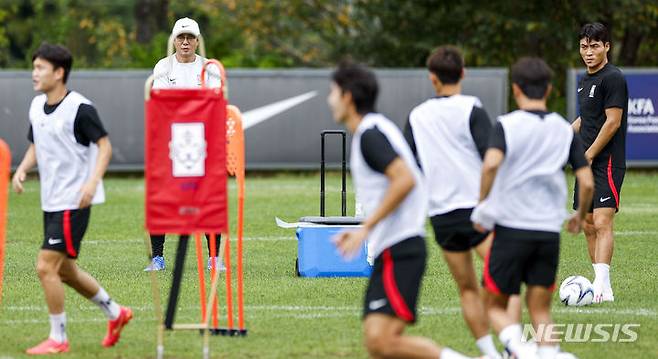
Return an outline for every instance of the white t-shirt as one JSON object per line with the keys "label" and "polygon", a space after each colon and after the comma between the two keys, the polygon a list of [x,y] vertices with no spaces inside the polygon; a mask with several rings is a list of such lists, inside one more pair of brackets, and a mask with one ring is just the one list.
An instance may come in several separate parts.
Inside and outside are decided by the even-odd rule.
{"label": "white t-shirt", "polygon": [[[188,63],[182,63],[177,60],[175,54],[162,59],[156,64],[153,70],[154,80],[152,89],[175,88],[197,88],[201,86],[201,74],[203,65],[207,60],[199,55],[195,55],[195,61]],[[220,83],[219,71],[216,66],[208,65],[207,70],[208,77],[206,87],[219,87]]]}

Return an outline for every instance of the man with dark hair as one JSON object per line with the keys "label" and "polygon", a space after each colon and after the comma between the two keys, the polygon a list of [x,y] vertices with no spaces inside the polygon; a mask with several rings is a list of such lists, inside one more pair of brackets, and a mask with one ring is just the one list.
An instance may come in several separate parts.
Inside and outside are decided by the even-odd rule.
{"label": "man with dark hair", "polygon": [[27,350],[28,354],[38,355],[66,352],[70,349],[66,333],[66,315],[64,311],[64,283],[97,305],[109,319],[107,334],[101,344],[106,347],[113,346],[119,339],[122,329],[131,319],[133,314],[130,308],[119,306],[91,275],[80,269],[76,264],[82,240],[89,222],[91,205],[105,202],[102,179],[110,159],[112,150],[109,138],[92,103],[78,92],[67,90],[66,83],[72,64],[72,56],[64,46],[43,43],[33,55],[32,79],[35,91],[44,93],[33,98],[29,112],[30,126],[28,138],[31,143],[13,178],[13,188],[18,194],[22,193],[27,171],[38,164],[41,187],[41,205],[44,217],[44,239],[37,261],[37,269],[50,315],[50,337],[38,345]]}
{"label": "man with dark hair", "polygon": [[416,304],[426,261],[426,250],[424,238],[424,225],[427,207],[426,188],[411,151],[397,126],[381,114],[375,113],[375,103],[378,91],[378,86],[374,73],[359,64],[342,63],[333,74],[328,103],[335,120],[344,125],[353,134],[350,164],[357,194],[362,202],[365,217],[359,230],[340,233],[335,239],[339,251],[348,258],[357,253],[365,241],[369,241],[375,260],[374,270],[370,279],[364,302],[364,323],[365,341],[368,352],[374,358],[464,358],[464,356],[448,348],[442,349],[429,339],[403,335],[404,328],[416,321]]}
{"label": "man with dark hair", "polygon": [[[615,301],[609,275],[614,246],[613,233],[614,217],[619,208],[621,188],[625,173],[625,143],[627,128],[628,91],[624,76],[618,68],[608,62],[607,55],[610,49],[610,38],[606,27],[599,23],[591,23],[583,26],[579,35],[580,54],[587,68],[587,72],[578,85],[578,101],[579,115],[572,125],[575,131],[580,133],[586,149],[585,155],[591,166],[595,182],[594,199],[585,222],[584,229],[589,254],[595,274],[594,285],[594,302]],[[578,204],[578,186],[574,190],[574,209]]]}
{"label": "man with dark hair", "polygon": [[410,113],[404,134],[421,167],[428,184],[429,198],[429,214],[437,242],[442,249],[445,260],[459,290],[463,316],[481,352],[493,359],[500,357],[493,342],[479,288],[471,254],[473,248],[483,259],[491,246],[491,237],[474,229],[469,217],[478,201],[480,176],[483,156],[487,148],[491,127],[490,119],[478,98],[461,94],[461,81],[464,75],[464,62],[459,50],[452,46],[441,46],[428,57],[427,64],[430,80],[437,95],[414,108]]}
{"label": "man with dark hair", "polygon": [[[592,175],[583,153],[582,142],[566,120],[556,113],[547,111],[546,101],[551,89],[551,69],[540,58],[522,58],[511,68],[512,91],[519,110],[500,116],[492,132],[490,143],[483,162],[480,196],[480,202],[474,210],[471,218],[479,230],[493,230],[495,234],[490,252],[485,260],[483,282],[487,293],[485,302],[492,326],[507,349],[519,358],[556,358],[558,351],[551,330],[550,304],[558,267],[560,231],[567,214],[565,210],[567,191],[564,168],[567,163],[571,165],[579,182],[580,206],[568,222],[567,231],[577,234],[590,206],[593,189]],[[526,301],[530,316],[537,333],[549,333],[538,338],[538,349],[522,342],[521,324],[509,316],[506,307],[509,296],[519,294],[521,282],[527,283]]]}

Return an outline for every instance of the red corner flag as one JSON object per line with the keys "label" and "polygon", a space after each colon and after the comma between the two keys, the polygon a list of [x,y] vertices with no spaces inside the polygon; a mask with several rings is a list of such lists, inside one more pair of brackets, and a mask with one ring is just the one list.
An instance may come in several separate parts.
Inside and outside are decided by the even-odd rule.
{"label": "red corner flag", "polygon": [[227,231],[227,198],[226,139],[225,127],[226,117],[226,102],[220,90],[203,88],[201,89],[176,89],[152,90],[150,99],[146,101],[145,145],[146,209],[146,228],[151,233],[166,233],[187,234],[200,232],[207,233],[219,233]]}

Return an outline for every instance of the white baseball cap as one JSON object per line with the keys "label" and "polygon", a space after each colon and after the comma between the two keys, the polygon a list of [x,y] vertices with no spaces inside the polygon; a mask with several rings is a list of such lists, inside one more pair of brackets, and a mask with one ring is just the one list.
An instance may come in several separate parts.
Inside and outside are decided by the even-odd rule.
{"label": "white baseball cap", "polygon": [[198,23],[194,20],[186,17],[177,20],[174,26],[172,31],[172,35],[174,38],[181,34],[185,33],[194,35],[196,37],[200,36],[200,31]]}

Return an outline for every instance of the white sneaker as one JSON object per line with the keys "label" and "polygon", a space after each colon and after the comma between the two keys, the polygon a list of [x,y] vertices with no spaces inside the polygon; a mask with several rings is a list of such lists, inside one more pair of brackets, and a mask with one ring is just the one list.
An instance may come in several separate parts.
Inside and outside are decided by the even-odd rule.
{"label": "white sneaker", "polygon": [[602,301],[605,302],[614,302],[614,297],[612,289],[609,287],[605,289],[604,289],[602,293]]}
{"label": "white sneaker", "polygon": [[599,282],[595,280],[593,283],[593,303],[601,303],[603,302],[603,298],[604,286],[602,282]]}
{"label": "white sneaker", "polygon": [[220,271],[226,271],[226,268],[220,258],[216,257],[209,257],[207,263],[207,270],[211,270],[212,262],[213,258],[215,260],[215,264],[217,269]]}
{"label": "white sneaker", "polygon": [[503,359],[538,359],[537,352],[537,347],[536,343],[525,343],[518,349],[521,349],[517,352],[512,352],[509,348],[505,347],[504,351],[501,354]]}

